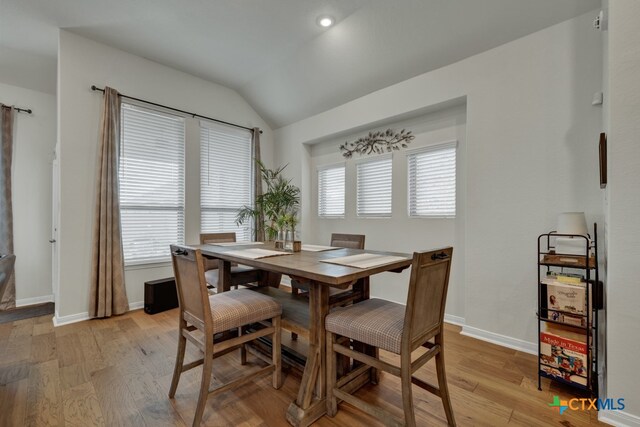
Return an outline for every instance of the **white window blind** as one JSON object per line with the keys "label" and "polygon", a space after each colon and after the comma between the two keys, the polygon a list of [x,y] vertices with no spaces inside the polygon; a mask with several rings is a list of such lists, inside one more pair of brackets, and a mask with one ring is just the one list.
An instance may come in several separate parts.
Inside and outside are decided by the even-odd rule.
{"label": "white window blind", "polygon": [[360,217],[390,217],[392,213],[392,156],[385,156],[382,158],[361,162],[357,164],[357,215]]}
{"label": "white window blind", "polygon": [[324,167],[318,169],[318,216],[328,218],[340,218],[344,217],[345,211],[345,165]]}
{"label": "white window blind", "polygon": [[143,264],[170,261],[169,244],[184,244],[184,171],[185,127],[183,118],[132,105],[123,104],[121,110],[121,132],[119,173],[120,185],[120,201],[123,245],[125,265]]}
{"label": "white window blind", "polygon": [[236,225],[235,221],[238,210],[244,205],[253,206],[253,184],[252,132],[247,130],[201,121],[201,232],[235,232],[237,241],[252,241],[252,228],[250,224]]}
{"label": "white window blind", "polygon": [[417,217],[428,217],[432,216],[443,217],[455,217],[456,211],[456,141],[430,147],[408,154],[408,189],[409,215]]}

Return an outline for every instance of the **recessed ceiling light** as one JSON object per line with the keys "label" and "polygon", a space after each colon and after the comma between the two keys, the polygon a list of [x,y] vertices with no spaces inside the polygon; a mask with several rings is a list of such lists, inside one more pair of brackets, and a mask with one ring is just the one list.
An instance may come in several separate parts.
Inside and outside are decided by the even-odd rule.
{"label": "recessed ceiling light", "polygon": [[326,15],[318,17],[317,22],[321,27],[325,27],[325,28],[329,27],[333,25],[335,21],[333,17]]}

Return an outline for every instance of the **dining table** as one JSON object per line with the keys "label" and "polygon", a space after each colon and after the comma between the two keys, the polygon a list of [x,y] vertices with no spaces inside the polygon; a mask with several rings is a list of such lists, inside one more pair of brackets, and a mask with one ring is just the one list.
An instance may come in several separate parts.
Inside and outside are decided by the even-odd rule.
{"label": "dining table", "polygon": [[[245,242],[236,244],[214,244],[194,245],[206,258],[218,260],[218,292],[229,291],[232,285],[231,265],[238,264],[254,267],[259,273],[257,290],[273,297],[283,304],[282,327],[293,331],[308,339],[308,350],[302,373],[301,383],[295,400],[290,404],[286,413],[286,419],[292,426],[308,426],[326,413],[326,366],[325,317],[333,307],[330,301],[337,290],[343,290],[338,299],[342,304],[355,303],[370,298],[369,278],[373,275],[385,272],[401,272],[412,264],[411,254],[382,251],[345,248],[330,248],[320,251],[316,245],[309,245],[310,250],[292,252],[277,250],[273,242],[258,242],[250,244]],[[306,284],[308,291],[303,297],[279,289],[281,275],[286,275],[300,283]],[[360,254],[379,259],[380,263],[370,262],[355,266],[335,264],[333,260]],[[349,388],[356,390],[374,379],[374,372],[367,372],[350,379]],[[260,257],[255,253],[270,252],[269,256]],[[371,348],[371,354],[377,356],[377,349]]]}

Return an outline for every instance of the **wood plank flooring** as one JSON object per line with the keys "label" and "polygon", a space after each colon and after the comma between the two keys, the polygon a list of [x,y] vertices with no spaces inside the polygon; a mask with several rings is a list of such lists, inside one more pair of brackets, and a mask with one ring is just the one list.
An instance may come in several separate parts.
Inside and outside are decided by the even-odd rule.
{"label": "wood plank flooring", "polygon": [[[50,315],[0,324],[0,426],[190,426],[195,409],[200,367],[183,374],[174,401],[167,398],[175,354],[177,309],[151,316],[139,310],[121,316],[103,320],[94,320],[53,328]],[[598,425],[596,412],[567,411],[562,416],[548,406],[554,395],[571,398],[571,391],[544,381],[544,392],[537,391],[536,357],[459,335],[459,327],[446,325],[446,364],[455,415],[459,426],[575,426]],[[284,386],[279,390],[271,389],[270,376],[208,400],[202,425],[213,426],[287,426],[284,415],[299,386],[300,378],[292,372],[284,371]],[[400,415],[401,400],[399,380],[385,373],[379,386],[366,386],[358,395],[370,402],[377,402]],[[440,400],[414,386],[414,399],[419,426],[446,425],[446,420]],[[336,418],[323,417],[315,426],[380,426],[378,422],[352,407],[342,404]],[[240,368],[239,354],[233,353],[214,361],[213,385],[234,378]],[[436,382],[434,367],[427,363],[416,375],[431,382]],[[249,355],[248,369],[263,365],[256,357]],[[188,346],[187,360],[195,359],[198,355]],[[383,352],[383,359],[392,360],[395,356]],[[283,341],[289,337],[288,332],[283,332]]]}

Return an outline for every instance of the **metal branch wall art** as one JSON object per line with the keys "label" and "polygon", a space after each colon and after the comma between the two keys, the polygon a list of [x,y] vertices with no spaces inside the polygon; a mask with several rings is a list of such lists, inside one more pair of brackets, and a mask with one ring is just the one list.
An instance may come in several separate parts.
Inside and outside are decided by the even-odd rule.
{"label": "metal branch wall art", "polygon": [[377,154],[381,154],[385,152],[391,152],[403,148],[407,148],[408,144],[415,138],[411,131],[407,131],[403,128],[400,132],[396,132],[390,128],[384,131],[369,132],[368,136],[360,137],[356,141],[343,143],[339,148],[345,158],[351,158],[355,152],[361,155]]}

